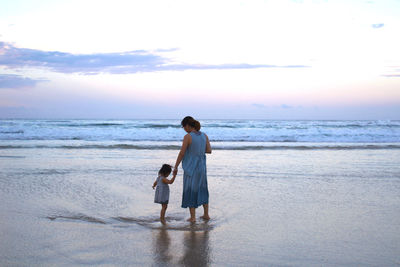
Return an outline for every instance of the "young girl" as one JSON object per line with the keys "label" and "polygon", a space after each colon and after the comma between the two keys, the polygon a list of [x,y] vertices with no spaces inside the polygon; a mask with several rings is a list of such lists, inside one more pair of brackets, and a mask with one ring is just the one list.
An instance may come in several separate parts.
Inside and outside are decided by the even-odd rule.
{"label": "young girl", "polygon": [[153,189],[156,187],[154,202],[157,203],[162,204],[162,208],[160,214],[160,220],[162,224],[165,224],[165,213],[168,206],[169,198],[169,185],[167,184],[171,184],[174,182],[176,175],[173,176],[171,180],[167,179],[167,178],[170,174],[172,170],[171,165],[165,164],[164,163],[158,173],[158,176],[156,180],[153,185]]}

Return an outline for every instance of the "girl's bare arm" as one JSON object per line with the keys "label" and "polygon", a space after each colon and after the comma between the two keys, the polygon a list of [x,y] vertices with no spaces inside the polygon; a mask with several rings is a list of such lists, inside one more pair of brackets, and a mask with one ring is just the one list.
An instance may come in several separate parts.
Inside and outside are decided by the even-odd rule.
{"label": "girl's bare arm", "polygon": [[170,179],[164,178],[162,179],[163,183],[168,184],[173,184],[175,180],[176,175],[172,175],[174,176]]}

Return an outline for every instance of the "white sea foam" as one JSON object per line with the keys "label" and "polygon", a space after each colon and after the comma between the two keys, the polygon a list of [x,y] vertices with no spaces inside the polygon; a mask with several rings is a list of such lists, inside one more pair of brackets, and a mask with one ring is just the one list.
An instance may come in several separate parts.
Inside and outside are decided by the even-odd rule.
{"label": "white sea foam", "polygon": [[[361,121],[285,121],[263,120],[201,120],[203,131],[207,133],[211,141],[261,142],[331,142],[354,143],[377,143],[400,142],[400,121],[383,121],[379,120]],[[0,120],[0,140],[73,140],[96,141],[181,141],[184,133],[180,127],[180,120]]]}

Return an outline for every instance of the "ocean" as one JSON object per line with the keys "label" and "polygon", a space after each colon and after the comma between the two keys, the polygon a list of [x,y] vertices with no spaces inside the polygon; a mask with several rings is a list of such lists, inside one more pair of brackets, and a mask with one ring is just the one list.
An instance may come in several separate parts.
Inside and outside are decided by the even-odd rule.
{"label": "ocean", "polygon": [[[202,120],[203,131],[207,132],[216,149],[248,150],[263,149],[360,149],[364,148],[373,149],[399,148],[400,136],[400,121],[284,121],[262,120]],[[66,148],[143,149],[178,149],[182,138],[182,132],[179,120],[2,120],[0,126],[0,134],[1,148]]]}
{"label": "ocean", "polygon": [[[82,266],[86,265],[107,266],[390,266],[400,265],[400,136],[400,121],[352,121],[200,120],[203,130],[209,137],[214,152],[206,157],[210,198],[210,222],[199,220],[193,225],[187,222],[188,210],[180,208],[183,171],[180,167],[176,182],[170,186],[171,194],[166,227],[159,223],[160,205],[153,203],[154,192],[151,186],[157,176],[157,172],[163,163],[174,164],[184,133],[179,120],[30,120],[10,119],[0,121],[0,266]],[[203,212],[200,207],[197,211],[198,218]]]}

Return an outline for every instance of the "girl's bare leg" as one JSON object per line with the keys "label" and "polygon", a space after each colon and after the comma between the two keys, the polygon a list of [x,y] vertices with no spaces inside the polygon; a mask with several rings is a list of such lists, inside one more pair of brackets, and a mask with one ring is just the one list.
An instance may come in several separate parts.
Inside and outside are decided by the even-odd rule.
{"label": "girl's bare leg", "polygon": [[204,204],[203,207],[204,211],[204,215],[200,217],[205,220],[210,220],[210,218],[208,212],[208,206],[209,208],[208,204]]}
{"label": "girl's bare leg", "polygon": [[162,204],[162,208],[160,214],[160,220],[162,224],[166,224],[165,218],[165,214],[168,206],[168,204]]}
{"label": "girl's bare leg", "polygon": [[189,208],[190,212],[190,217],[187,221],[194,223],[196,221],[195,214],[195,208]]}

